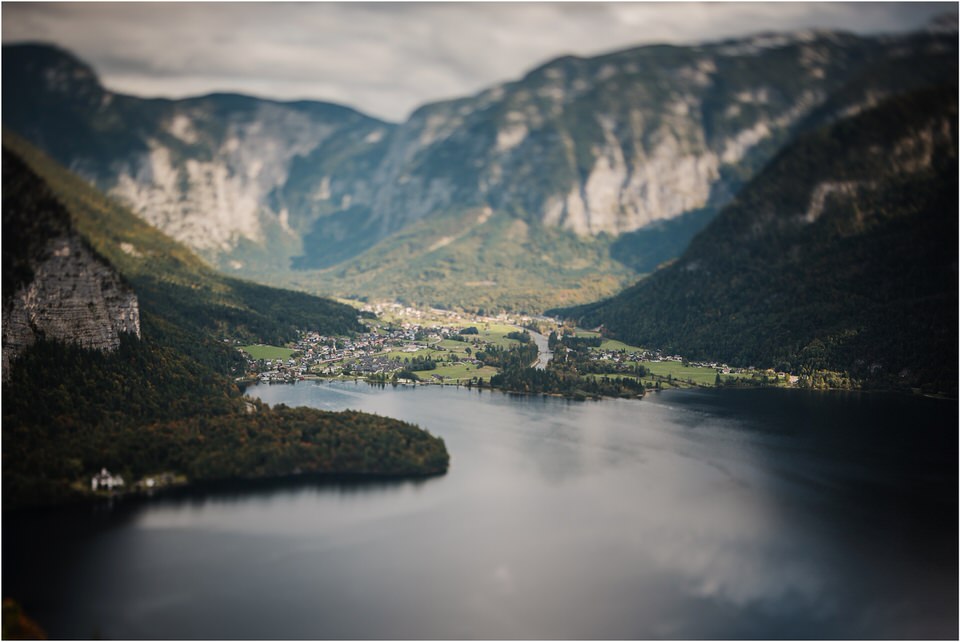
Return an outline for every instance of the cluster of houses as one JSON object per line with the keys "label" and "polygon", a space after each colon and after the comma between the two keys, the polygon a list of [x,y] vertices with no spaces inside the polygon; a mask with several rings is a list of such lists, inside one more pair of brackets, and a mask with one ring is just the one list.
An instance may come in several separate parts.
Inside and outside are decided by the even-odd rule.
{"label": "cluster of houses", "polygon": [[270,360],[257,360],[247,357],[248,370],[264,382],[291,382],[302,379],[311,374],[326,375],[338,375],[346,371],[353,374],[364,375],[395,371],[402,367],[403,363],[387,357],[385,353],[390,351],[415,352],[423,347],[412,343],[416,341],[426,344],[434,343],[456,333],[456,328],[425,328],[417,324],[405,323],[398,327],[387,330],[377,330],[352,337],[338,337],[321,335],[315,332],[304,333],[294,347],[296,357]]}
{"label": "cluster of houses", "polygon": [[594,349],[589,352],[593,360],[598,360],[611,361],[619,363],[625,363],[647,361],[681,361],[681,358],[669,356],[665,357],[656,351],[642,351],[630,352],[615,350],[606,350]]}
{"label": "cluster of houses", "polygon": [[[441,351],[440,341],[460,335],[464,323],[478,324],[489,323],[524,325],[531,321],[530,317],[514,318],[504,314],[493,317],[478,316],[437,309],[423,310],[396,303],[376,303],[365,306],[362,310],[376,314],[378,318],[393,318],[404,320],[386,328],[379,326],[369,332],[352,337],[322,335],[316,332],[305,332],[293,347],[294,357],[269,360],[257,360],[247,355],[247,371],[263,382],[290,383],[312,375],[331,376],[346,374],[365,376],[397,372],[407,366],[403,360],[386,354],[400,352],[414,353],[426,347]],[[468,357],[467,361],[478,367],[483,366],[480,361]],[[433,325],[426,325],[428,318]]]}
{"label": "cluster of houses", "polygon": [[[289,383],[314,375],[325,376],[349,375],[364,376],[394,373],[404,368],[406,364],[389,352],[415,352],[429,346],[437,350],[444,350],[438,344],[443,340],[459,335],[464,322],[479,324],[489,322],[509,324],[526,327],[533,323],[556,327],[557,320],[544,317],[512,317],[502,314],[496,317],[478,317],[450,311],[432,309],[426,311],[395,303],[378,303],[365,306],[363,311],[372,312],[379,318],[390,316],[405,321],[386,328],[378,326],[370,332],[351,337],[324,336],[316,332],[304,332],[294,347],[294,356],[290,358],[267,360],[255,360],[247,355],[248,371],[261,381]],[[657,350],[620,351],[595,349],[590,351],[593,359],[626,365],[643,362],[684,362],[693,367],[710,368],[721,374],[737,374],[745,372],[754,372],[754,368],[733,368],[723,363],[686,361],[681,355],[665,355]],[[426,325],[419,322],[425,319],[438,320],[451,325]],[[770,372],[780,378],[795,384],[796,377]],[[482,364],[475,359],[467,359],[478,367]]]}
{"label": "cluster of houses", "polygon": [[[124,490],[126,485],[122,476],[112,474],[105,467],[91,477],[91,491],[96,492],[111,492]],[[173,473],[166,472],[155,475],[145,477],[133,484],[134,490],[143,491],[150,491],[172,485],[179,482]]]}
{"label": "cluster of houses", "polygon": [[298,380],[302,380],[307,371],[305,366],[293,358],[285,360],[281,359],[269,360],[264,360],[261,368],[259,362],[252,360],[248,360],[248,365],[253,372],[257,372],[260,380],[266,382],[280,382],[289,383]]}
{"label": "cluster of houses", "polygon": [[700,361],[687,361],[679,355],[663,355],[658,351],[646,351],[626,352],[607,350],[595,350],[591,352],[593,360],[603,360],[626,364],[644,361],[649,362],[684,362],[691,367],[713,369],[719,374],[727,375],[748,373],[769,375],[785,381],[792,385],[797,384],[799,377],[782,372],[776,372],[771,370],[759,371],[752,367],[742,368],[734,368],[724,363]]}
{"label": "cluster of houses", "polygon": [[[378,374],[398,369],[396,361],[391,359],[384,355],[372,355],[364,353],[358,356],[349,364],[347,372],[354,374],[361,375]],[[325,375],[333,375],[345,373],[345,366],[340,362],[328,364],[318,372]]]}

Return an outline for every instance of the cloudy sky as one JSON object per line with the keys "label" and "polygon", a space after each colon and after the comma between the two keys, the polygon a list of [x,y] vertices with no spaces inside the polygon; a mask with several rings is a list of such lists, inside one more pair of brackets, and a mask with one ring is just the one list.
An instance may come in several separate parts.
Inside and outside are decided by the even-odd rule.
{"label": "cloudy sky", "polygon": [[931,17],[944,12],[958,13],[958,3],[378,3],[2,3],[2,42],[43,41],[60,44],[94,66],[107,88],[143,96],[181,97],[216,91],[236,91],[281,99],[311,98],[344,103],[385,119],[401,120],[415,107],[426,102],[466,94],[517,77],[538,64],[562,54],[590,55],[646,43],[693,43],[738,36],[762,30],[789,30],[817,27],[868,33],[906,31],[924,25]]}

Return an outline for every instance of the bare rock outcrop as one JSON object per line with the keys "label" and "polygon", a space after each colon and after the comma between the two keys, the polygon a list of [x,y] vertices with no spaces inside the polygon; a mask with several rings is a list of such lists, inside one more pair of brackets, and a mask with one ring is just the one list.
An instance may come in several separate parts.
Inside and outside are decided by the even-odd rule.
{"label": "bare rock outcrop", "polygon": [[121,332],[140,336],[139,306],[135,293],[124,283],[110,266],[101,261],[76,237],[51,239],[46,246],[48,257],[35,267],[33,281],[15,293],[3,307],[3,378],[7,378],[12,360],[40,337],[76,343],[86,348],[112,350],[119,346]]}
{"label": "bare rock outcrop", "polygon": [[14,155],[4,150],[3,238],[4,244],[4,285],[2,315],[2,378],[7,381],[13,361],[27,348],[41,338],[77,344],[83,347],[100,350],[112,350],[118,348],[123,333],[140,337],[140,316],[137,296],[110,264],[96,253],[73,229],[67,212],[42,180]]}

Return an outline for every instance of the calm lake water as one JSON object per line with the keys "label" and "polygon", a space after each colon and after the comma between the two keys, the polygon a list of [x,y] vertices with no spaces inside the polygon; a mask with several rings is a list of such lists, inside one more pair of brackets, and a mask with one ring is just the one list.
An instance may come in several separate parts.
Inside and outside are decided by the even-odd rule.
{"label": "calm lake water", "polygon": [[780,391],[670,391],[638,401],[576,402],[435,387],[374,388],[363,384],[302,382],[296,385],[253,386],[247,392],[268,402],[335,410],[354,408],[409,420],[443,437],[452,456],[448,475],[418,482],[303,482],[201,490],[92,508],[4,514],[3,595],[15,596],[52,637],[162,638],[956,638],[958,634],[957,403],[922,399]]}

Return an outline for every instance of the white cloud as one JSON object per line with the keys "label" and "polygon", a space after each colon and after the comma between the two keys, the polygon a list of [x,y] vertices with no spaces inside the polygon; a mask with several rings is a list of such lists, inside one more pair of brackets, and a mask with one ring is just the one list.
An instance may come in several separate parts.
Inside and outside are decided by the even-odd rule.
{"label": "white cloud", "polygon": [[57,43],[91,63],[112,90],[142,95],[179,97],[214,91],[237,91],[284,99],[312,98],[349,104],[374,115],[398,121],[421,103],[475,92],[494,84],[516,78],[534,66],[561,54],[589,55],[642,44],[704,42],[765,30],[787,30],[816,27],[867,32],[904,30],[922,25],[933,15],[956,8],[956,4],[896,3],[462,3],[3,3],[3,43],[37,40]]}

